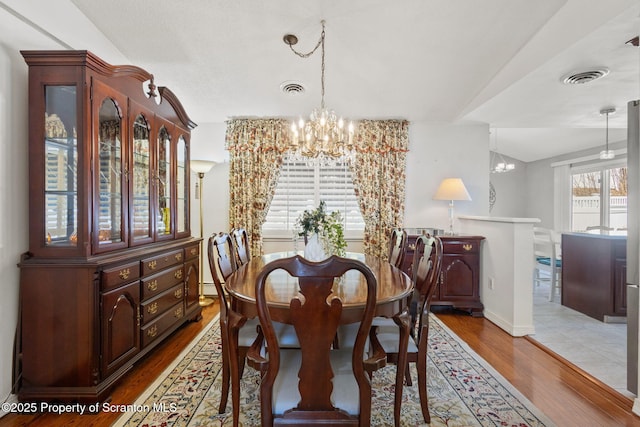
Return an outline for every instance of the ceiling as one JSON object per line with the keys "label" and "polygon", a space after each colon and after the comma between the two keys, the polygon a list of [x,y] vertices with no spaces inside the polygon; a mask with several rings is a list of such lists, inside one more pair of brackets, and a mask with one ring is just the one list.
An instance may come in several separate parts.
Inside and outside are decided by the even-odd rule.
{"label": "ceiling", "polygon": [[[640,50],[624,43],[640,32],[640,0],[475,0],[350,0],[281,0],[268,2],[263,0],[113,0],[102,2],[91,0],[71,0],[131,62],[155,74],[157,85],[171,87],[196,123],[220,123],[232,117],[297,117],[320,105],[320,51],[305,60],[293,54],[281,39],[289,32],[298,36],[297,51],[310,52],[319,39],[322,19],[326,20],[326,105],[345,117],[356,119],[400,118],[437,123],[484,122],[499,130],[490,140],[491,148],[522,161],[532,161],[604,144],[606,119],[598,114],[602,108],[614,106],[618,113],[610,117],[610,142],[626,139],[626,102],[640,98]],[[588,70],[603,66],[611,71],[604,77],[587,84],[564,85],[561,78],[572,72]],[[306,92],[294,95],[281,92],[281,83],[294,81],[304,86]]]}

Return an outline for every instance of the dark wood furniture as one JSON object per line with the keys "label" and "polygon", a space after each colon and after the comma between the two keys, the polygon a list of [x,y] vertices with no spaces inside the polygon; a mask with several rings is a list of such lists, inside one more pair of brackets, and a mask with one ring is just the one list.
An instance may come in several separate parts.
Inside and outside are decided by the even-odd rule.
{"label": "dark wood furniture", "polygon": [[236,263],[238,267],[247,263],[251,257],[250,250],[248,235],[246,229],[242,228],[235,228],[231,231],[231,235],[234,241],[235,250],[236,258]]}
{"label": "dark wood furniture", "polygon": [[[18,395],[23,400],[102,401],[107,398],[110,388],[141,358],[188,320],[200,318],[198,291],[200,240],[191,238],[189,219],[189,149],[190,131],[195,125],[188,117],[179,101],[167,88],[155,88],[152,75],[135,66],[111,66],[87,51],[22,51],[29,71],[29,250],[21,259],[19,319],[16,361],[19,374]],[[143,90],[143,82],[149,82],[147,95]]]}
{"label": "dark wood furniture", "polygon": [[[413,260],[414,269],[412,279],[414,283],[414,299],[411,304],[411,329],[417,328],[417,336],[413,335],[405,349],[407,362],[405,371],[406,385],[412,386],[409,363],[416,363],[418,375],[418,388],[422,414],[425,422],[430,424],[430,415],[428,407],[427,376],[427,356],[429,324],[429,308],[432,296],[437,287],[442,265],[442,241],[437,237],[428,237],[423,235],[416,238]],[[373,327],[376,335],[387,356],[387,362],[398,364],[399,356],[401,350],[399,328],[395,325],[384,324]]]}
{"label": "dark wood furniture", "polygon": [[[372,271],[362,261],[334,256],[319,262],[311,262],[298,255],[272,261],[264,266],[255,284],[256,304],[268,352],[264,352],[264,344],[259,342],[249,350],[248,358],[252,365],[261,372],[260,396],[261,410],[261,426],[268,427],[275,425],[333,425],[337,426],[354,425],[370,425],[372,390],[370,376],[373,371],[385,366],[386,355],[375,338],[369,335],[376,304],[377,281]],[[278,271],[285,271],[293,277],[298,279],[300,296],[292,293],[287,318],[293,326],[299,338],[300,349],[282,349],[277,337],[270,312],[268,295],[272,293],[270,276]],[[359,327],[354,342],[343,343],[339,350],[332,347],[339,325],[345,324],[342,315],[345,308],[344,298],[334,293],[334,281],[349,273],[355,273],[361,275],[365,285],[362,290],[364,305],[357,319],[354,315],[350,322]]]}
{"label": "dark wood furniture", "polygon": [[[480,298],[480,281],[481,247],[484,236],[446,236],[440,235],[443,245],[443,256],[442,267],[438,287],[431,301],[431,306],[447,306],[458,310],[465,311],[475,317],[482,317],[484,307]],[[411,275],[411,263],[416,240],[418,235],[409,233],[407,251],[402,270]]]}
{"label": "dark wood furniture", "polygon": [[[406,253],[407,241],[407,232],[402,229],[394,228],[391,233],[389,241],[388,261],[393,265],[399,268],[401,268],[403,264]],[[411,273],[407,274],[411,277]]]}
{"label": "dark wood furniture", "polygon": [[[363,261],[372,271],[378,283],[376,294],[375,316],[393,318],[407,311],[413,287],[410,277],[386,261],[374,256],[352,253],[347,253],[347,257]],[[230,300],[230,307],[241,320],[255,318],[257,314],[255,291],[256,279],[266,264],[277,259],[293,256],[296,252],[280,252],[253,258],[229,277],[225,284]],[[366,302],[366,284],[358,274],[347,273],[336,285],[334,291],[342,300],[342,311],[340,323],[345,325],[360,321]],[[297,281],[282,271],[277,271],[270,275],[269,283],[272,290],[268,295],[268,302],[270,314],[273,320],[283,323],[292,323],[289,302],[299,291]],[[237,342],[233,338],[233,328],[230,324],[229,341],[232,397],[233,405],[233,421],[236,426],[239,414],[239,381],[237,361]],[[409,321],[408,316],[397,317],[401,325],[401,340],[409,340]],[[399,407],[402,394],[403,373],[401,369],[396,377],[396,406]],[[399,364],[404,367],[404,362],[400,359]]]}
{"label": "dark wood furniture", "polygon": [[579,233],[564,233],[562,237],[562,284],[561,289],[562,295],[561,304],[601,321],[606,321],[608,317],[626,317],[626,236],[618,235]]}

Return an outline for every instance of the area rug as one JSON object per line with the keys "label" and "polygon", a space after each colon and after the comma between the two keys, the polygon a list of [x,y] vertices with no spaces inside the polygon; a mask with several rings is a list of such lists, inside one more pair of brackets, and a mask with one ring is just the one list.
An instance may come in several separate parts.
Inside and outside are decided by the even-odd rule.
{"label": "area rug", "polygon": [[[430,318],[430,331],[428,357],[428,385],[431,426],[518,426],[553,426],[552,422],[462,341],[433,314]],[[219,323],[216,317],[210,324],[159,377],[134,404],[121,408],[128,410],[116,421],[115,426],[164,427],[227,426],[232,425],[230,396],[226,413],[218,414],[221,377],[221,347]],[[371,426],[393,426],[395,366],[390,365],[374,373]],[[240,426],[260,426],[259,387],[259,375],[247,366],[241,383]],[[413,387],[404,386],[401,426],[425,426],[420,409],[415,364],[411,364]]]}

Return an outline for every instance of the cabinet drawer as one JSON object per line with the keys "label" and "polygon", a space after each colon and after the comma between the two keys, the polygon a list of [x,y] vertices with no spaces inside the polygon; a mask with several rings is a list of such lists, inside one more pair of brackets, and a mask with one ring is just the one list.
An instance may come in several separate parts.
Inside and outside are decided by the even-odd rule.
{"label": "cabinet drawer", "polygon": [[184,306],[182,301],[172,307],[153,321],[141,329],[142,337],[142,347],[145,347],[159,337],[173,325],[184,317]]}
{"label": "cabinet drawer", "polygon": [[174,267],[144,279],[142,282],[142,299],[146,300],[159,294],[167,289],[184,280],[184,268],[182,264],[181,266]]}
{"label": "cabinet drawer", "polygon": [[157,317],[177,302],[184,300],[184,283],[180,282],[179,284],[165,291],[153,298],[141,304],[141,309],[142,323],[145,324]]}
{"label": "cabinet drawer", "polygon": [[184,249],[184,254],[185,260],[198,258],[200,253],[200,244],[195,245],[189,246]]}
{"label": "cabinet drawer", "polygon": [[475,253],[479,253],[479,241],[474,240],[464,241],[459,241],[455,240],[453,241],[443,241],[443,252],[446,254],[456,254]]}
{"label": "cabinet drawer", "polygon": [[112,289],[124,284],[129,283],[139,278],[140,274],[140,262],[135,262],[103,270],[101,273],[101,286],[103,290]]}
{"label": "cabinet drawer", "polygon": [[144,276],[155,273],[167,267],[180,263],[184,262],[184,257],[183,250],[181,249],[179,250],[165,253],[148,258],[141,261],[142,267],[142,275]]}

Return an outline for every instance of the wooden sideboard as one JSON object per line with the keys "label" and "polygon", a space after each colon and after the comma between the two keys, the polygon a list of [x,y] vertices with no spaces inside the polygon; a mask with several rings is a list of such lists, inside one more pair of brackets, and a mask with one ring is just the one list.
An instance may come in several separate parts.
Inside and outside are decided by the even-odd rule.
{"label": "wooden sideboard", "polygon": [[[475,317],[482,317],[484,307],[480,299],[480,269],[482,236],[439,236],[443,243],[443,263],[438,288],[432,299],[431,306],[448,306],[468,313]],[[408,234],[408,243],[402,270],[411,276],[411,267],[417,234]]]}
{"label": "wooden sideboard", "polygon": [[601,321],[606,321],[609,317],[626,317],[626,236],[621,236],[581,233],[568,233],[562,235],[562,279],[561,283],[562,299],[561,304]]}

